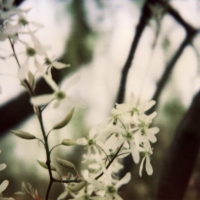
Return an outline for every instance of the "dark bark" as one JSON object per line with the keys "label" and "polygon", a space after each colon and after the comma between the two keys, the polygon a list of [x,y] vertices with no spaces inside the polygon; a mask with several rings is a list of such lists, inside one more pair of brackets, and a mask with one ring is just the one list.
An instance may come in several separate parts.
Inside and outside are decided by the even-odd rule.
{"label": "dark bark", "polygon": [[199,30],[194,28],[183,19],[179,14],[179,13],[163,0],[161,0],[158,2],[167,8],[168,15],[169,14],[185,29],[186,33],[186,37],[175,54],[174,55],[171,60],[166,67],[164,72],[157,84],[157,88],[152,99],[156,101],[157,102],[155,106],[150,109],[147,113],[148,114],[149,114],[156,110],[156,106],[158,105],[159,98],[167,82],[168,81],[177,61],[183,52],[186,46],[190,44],[192,40],[199,31]]}
{"label": "dark bark", "polygon": [[176,63],[180,57],[184,50],[187,45],[189,45],[196,34],[197,32],[198,31],[194,30],[187,34],[187,35],[185,39],[182,43],[177,51],[174,55],[171,60],[166,67],[164,72],[157,84],[157,88],[152,99],[156,101],[156,105],[149,110],[148,109],[147,114],[149,114],[156,110],[157,104],[158,106],[160,96],[165,86],[169,79],[174,68]]}
{"label": "dark bark", "polygon": [[25,0],[14,0],[14,5],[17,6],[21,5]]}
{"label": "dark bark", "polygon": [[193,168],[198,154],[200,143],[200,114],[200,91],[194,99],[192,104],[190,108],[180,123],[178,127],[171,145],[170,150],[166,158],[166,160],[163,166],[163,172],[160,178],[160,182],[158,187],[158,191],[156,199],[159,200],[182,200],[188,184],[189,179],[192,173]]}
{"label": "dark bark", "polygon": [[140,19],[138,24],[136,28],[136,32],[133,40],[132,43],[126,62],[122,70],[120,83],[116,101],[116,103],[123,103],[125,94],[125,90],[126,86],[127,78],[130,67],[131,69],[132,62],[134,58],[135,53],[142,34],[145,28],[147,23],[151,16],[151,12],[148,5],[153,4],[157,1],[155,0],[146,0],[142,9]]}

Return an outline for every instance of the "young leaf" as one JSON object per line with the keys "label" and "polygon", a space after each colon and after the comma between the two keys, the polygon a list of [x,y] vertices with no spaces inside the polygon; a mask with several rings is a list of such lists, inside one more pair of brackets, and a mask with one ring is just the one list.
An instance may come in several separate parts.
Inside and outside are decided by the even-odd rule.
{"label": "young leaf", "polygon": [[75,183],[68,185],[67,189],[68,188],[70,191],[74,192],[77,192],[83,188],[86,184],[86,183],[87,182],[83,181],[79,183]]}
{"label": "young leaf", "polygon": [[76,141],[74,140],[67,139],[63,139],[62,143],[60,144],[67,146],[71,146],[76,144]]}
{"label": "young leaf", "polygon": [[32,73],[29,71],[28,74],[28,81],[33,90],[35,90],[36,82],[35,84],[35,79]]}
{"label": "young leaf", "polygon": [[35,139],[37,138],[33,135],[27,132],[15,130],[11,130],[11,132],[15,134],[17,136],[21,138],[29,140],[34,139]]}
{"label": "young leaf", "polygon": [[[37,160],[37,161],[43,168],[48,169],[47,165],[45,165],[47,164],[41,161]],[[50,165],[51,170],[56,171],[56,168],[52,165]]]}
{"label": "young leaf", "polygon": [[69,161],[58,158],[57,157],[57,162],[61,165],[65,167],[70,169],[74,169],[75,171],[75,165],[74,167],[73,163],[69,162]]}
{"label": "young leaf", "polygon": [[0,164],[0,171],[4,170],[6,168],[6,164],[5,163],[1,163],[3,164]]}
{"label": "young leaf", "polygon": [[26,196],[26,193],[21,191],[13,193],[18,196]]}
{"label": "young leaf", "polygon": [[62,121],[53,126],[53,129],[58,129],[62,128],[68,124],[71,119],[74,112],[74,108],[73,108]]}
{"label": "young leaf", "polygon": [[0,185],[0,193],[2,193],[7,187],[9,183],[9,181],[8,180],[4,180]]}

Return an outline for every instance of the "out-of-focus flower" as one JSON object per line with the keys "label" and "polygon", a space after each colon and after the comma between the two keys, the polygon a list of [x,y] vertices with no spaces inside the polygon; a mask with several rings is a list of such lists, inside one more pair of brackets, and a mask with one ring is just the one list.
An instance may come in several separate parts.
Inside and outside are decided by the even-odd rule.
{"label": "out-of-focus flower", "polygon": [[[6,189],[9,184],[9,181],[8,180],[4,180],[0,185],[0,199],[7,199],[9,198],[2,197],[2,192]],[[3,164],[0,164],[0,171],[4,170],[6,168],[6,164],[5,163],[1,163]],[[1,154],[1,149],[0,152]]]}
{"label": "out-of-focus flower", "polygon": [[96,161],[100,161],[101,159],[101,152],[102,154],[103,150],[106,155],[108,152],[108,150],[103,144],[100,140],[100,136],[95,128],[92,128],[89,133],[87,138],[80,138],[76,140],[77,144],[85,146],[87,149],[88,150],[87,153],[86,159],[89,159],[89,157],[93,152],[96,156]]}
{"label": "out-of-focus flower", "polygon": [[66,84],[64,89],[61,90],[52,78],[51,74],[42,74],[42,76],[48,84],[53,90],[54,92],[51,94],[47,94],[41,95],[34,97],[31,98],[31,102],[33,105],[40,106],[46,105],[52,101],[54,100],[54,107],[58,107],[61,102],[63,103],[67,101],[68,102],[76,104],[78,101],[76,103],[76,99],[74,99],[66,93],[68,89],[78,82],[79,78],[80,77],[76,75],[72,77],[72,78],[68,80],[67,84]]}
{"label": "out-of-focus flower", "polygon": [[90,180],[90,182],[93,186],[97,192],[96,192],[98,196],[90,199],[100,199],[111,200],[115,199],[117,200],[121,200],[123,199],[119,196],[118,191],[121,186],[129,182],[131,178],[131,174],[129,173],[128,173],[121,179],[114,183],[113,182],[111,175],[112,174],[109,174],[107,170],[105,168],[103,169],[104,175],[104,180],[102,181],[94,180]]}
{"label": "out-of-focus flower", "polygon": [[139,171],[139,175],[142,176],[142,172],[144,163],[145,161],[145,169],[148,175],[152,175],[153,174],[153,170],[152,166],[150,162],[150,155],[154,154],[153,153],[152,149],[148,142],[144,142],[146,143],[143,143],[143,150],[144,156],[141,162]]}

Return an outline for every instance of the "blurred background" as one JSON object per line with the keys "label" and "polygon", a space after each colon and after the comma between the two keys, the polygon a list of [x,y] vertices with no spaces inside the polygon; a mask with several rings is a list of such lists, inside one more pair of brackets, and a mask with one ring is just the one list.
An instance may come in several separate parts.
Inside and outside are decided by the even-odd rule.
{"label": "blurred background", "polygon": [[[51,133],[50,142],[51,147],[61,142],[63,138],[77,139],[86,135],[90,129],[105,120],[109,115],[115,103],[126,102],[132,92],[137,99],[142,101],[154,99],[158,102],[155,109],[158,113],[153,125],[159,127],[158,141],[154,146],[154,154],[152,158],[152,163],[154,171],[153,176],[139,178],[139,166],[135,166],[132,162],[124,161],[126,171],[128,167],[132,174],[132,181],[120,190],[120,195],[126,200],[174,199],[195,200],[200,199],[199,154],[198,115],[191,119],[194,123],[194,131],[196,135],[192,138],[191,145],[196,149],[189,154],[188,159],[184,160],[185,151],[180,148],[183,156],[183,162],[192,163],[189,167],[185,164],[177,166],[172,161],[168,162],[171,158],[170,149],[178,145],[176,134],[181,139],[185,129],[178,128],[188,124],[181,120],[193,116],[191,111],[188,115],[188,111],[196,102],[192,100],[198,93],[200,82],[200,37],[199,33],[200,23],[200,0],[173,0],[169,1],[153,0],[57,0],[26,0],[17,6],[24,8],[31,8],[27,15],[28,20],[42,23],[45,27],[37,32],[37,36],[43,44],[49,47],[50,55],[62,62],[71,64],[70,68],[59,71],[53,70],[53,76],[61,88],[73,74],[80,74],[80,81],[66,92],[83,102],[86,106],[77,106],[72,120],[69,125],[61,130]],[[11,49],[7,40],[1,43],[0,50],[0,83],[2,90],[0,97],[0,146],[1,152],[0,161],[7,164],[7,168],[0,173],[0,182],[7,178],[10,183],[3,196],[12,196],[19,200],[20,198],[12,195],[21,189],[21,181],[30,182],[38,191],[40,195],[44,197],[48,182],[48,176],[47,171],[39,166],[36,160],[45,161],[45,149],[36,141],[30,141],[19,139],[10,132],[11,129],[27,131],[41,138],[40,126],[29,102],[28,96],[16,77],[17,73],[17,67],[13,57],[2,59],[4,55],[11,54]],[[174,189],[178,194],[173,197],[160,197],[168,191],[167,186],[163,186],[162,181],[173,188],[173,180],[165,180],[170,165],[177,170],[186,168],[187,172],[183,188],[178,185]],[[44,114],[45,127],[48,131],[51,126],[62,119],[69,110],[69,105],[64,105],[59,109],[46,108]],[[56,156],[62,157],[80,165],[83,148],[59,147],[52,154],[52,159]],[[36,89],[37,95],[51,91],[45,84],[39,80]],[[63,189],[61,185],[55,183],[52,190],[51,198],[56,199]],[[179,181],[185,174],[180,172],[175,178]],[[127,76],[123,74],[125,66],[128,66]],[[120,93],[122,84],[125,88],[125,93]],[[67,173],[65,169],[59,168],[63,175]],[[121,82],[123,76],[127,82]],[[183,146],[187,147],[187,139]],[[192,130],[193,124],[188,123]]]}

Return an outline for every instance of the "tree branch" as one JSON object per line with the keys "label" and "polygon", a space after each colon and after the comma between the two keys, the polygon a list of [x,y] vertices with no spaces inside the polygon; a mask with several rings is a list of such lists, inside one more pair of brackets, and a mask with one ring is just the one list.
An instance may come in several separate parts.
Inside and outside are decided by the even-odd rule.
{"label": "tree branch", "polygon": [[131,48],[127,59],[125,64],[123,68],[121,78],[118,92],[117,96],[116,103],[123,103],[125,94],[125,91],[127,79],[128,73],[132,63],[137,47],[141,36],[145,28],[147,23],[151,16],[151,13],[149,8],[149,4],[154,4],[156,0],[146,0],[142,9],[140,19],[138,24],[136,28],[136,32],[134,38],[132,42]]}
{"label": "tree branch", "polygon": [[159,200],[182,200],[190,177],[198,154],[200,143],[200,113],[200,90],[194,99],[192,104],[190,108],[179,125],[175,134],[175,136],[172,142],[171,147],[163,167],[163,172],[160,178],[160,182],[158,187],[158,191],[156,199]]}

